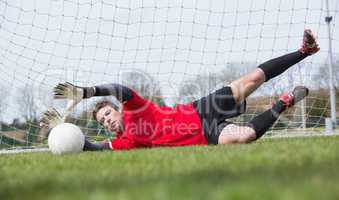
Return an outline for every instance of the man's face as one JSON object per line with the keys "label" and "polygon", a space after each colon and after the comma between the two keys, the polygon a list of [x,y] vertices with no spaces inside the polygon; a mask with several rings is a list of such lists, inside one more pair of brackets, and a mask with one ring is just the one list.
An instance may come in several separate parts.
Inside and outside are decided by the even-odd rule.
{"label": "man's face", "polygon": [[99,110],[96,115],[96,118],[98,122],[104,126],[107,130],[116,132],[120,132],[123,130],[122,117],[121,113],[117,111],[112,107],[110,105],[106,105],[100,109]]}

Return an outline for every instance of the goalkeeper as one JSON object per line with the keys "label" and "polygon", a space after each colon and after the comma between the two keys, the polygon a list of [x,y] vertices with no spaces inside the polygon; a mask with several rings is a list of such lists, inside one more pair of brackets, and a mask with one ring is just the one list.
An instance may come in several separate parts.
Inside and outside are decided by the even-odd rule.
{"label": "goalkeeper", "polygon": [[272,107],[272,108],[255,117],[245,126],[239,126],[225,120],[238,116],[244,112],[246,105],[246,98],[254,91],[265,82],[279,75],[292,66],[307,57],[319,51],[319,48],[315,38],[311,31],[307,29],[304,32],[302,46],[299,50],[268,61],[258,66],[258,68],[234,81],[229,85],[222,88],[200,99],[188,104],[179,104],[173,108],[169,107],[160,107],[148,100],[141,97],[134,91],[124,86],[117,84],[112,84],[100,85],[92,87],[81,87],[75,86],[69,83],[59,84],[55,87],[55,98],[62,99],[69,99],[69,107],[74,107],[80,100],[96,96],[103,96],[114,95],[122,104],[121,112],[116,105],[109,101],[103,101],[98,103],[93,112],[93,117],[108,130],[116,133],[116,138],[108,142],[96,143],[92,143],[86,140],[84,150],[102,150],[106,149],[117,150],[123,150],[139,148],[146,148],[166,146],[175,146],[221,144],[249,143],[258,139],[272,126],[282,112],[307,96],[309,90],[303,86],[299,86],[289,93],[284,93]]}

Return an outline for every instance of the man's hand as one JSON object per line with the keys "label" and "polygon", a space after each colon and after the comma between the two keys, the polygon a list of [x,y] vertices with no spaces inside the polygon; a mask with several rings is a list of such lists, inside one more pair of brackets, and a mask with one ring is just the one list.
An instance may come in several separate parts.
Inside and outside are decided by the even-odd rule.
{"label": "man's hand", "polygon": [[87,98],[93,96],[95,92],[95,88],[93,87],[82,87],[76,86],[68,82],[64,82],[66,83],[59,83],[54,89],[54,98],[57,99],[66,99],[68,100],[66,108],[64,112],[64,116],[63,119],[65,120],[68,115],[70,114],[73,109],[82,99]]}
{"label": "man's hand", "polygon": [[62,123],[64,123],[64,121],[62,117],[59,113],[55,108],[51,108],[49,109],[43,113],[43,115],[40,121],[40,126],[43,127],[50,129],[54,128],[56,126]]}
{"label": "man's hand", "polygon": [[68,82],[64,82],[66,83],[59,83],[54,89],[54,98],[57,99],[66,99],[68,100],[67,104],[66,111],[70,112],[75,106],[76,105],[83,99],[85,90],[83,87],[79,87],[72,84]]}

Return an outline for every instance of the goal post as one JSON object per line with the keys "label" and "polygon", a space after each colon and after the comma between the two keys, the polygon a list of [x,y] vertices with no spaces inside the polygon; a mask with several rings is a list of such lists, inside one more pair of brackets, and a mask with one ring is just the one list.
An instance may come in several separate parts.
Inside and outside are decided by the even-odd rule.
{"label": "goal post", "polygon": [[[326,117],[332,116],[332,120],[337,120],[332,107],[338,103],[332,93],[330,97],[328,80],[330,76],[327,59],[329,55],[332,59],[333,93],[339,82],[338,62],[339,58],[339,39],[333,36],[338,35],[339,29],[336,25],[339,1],[331,0],[312,1],[308,0],[218,0],[214,1],[198,0],[116,0],[110,1],[74,0],[1,0],[0,8],[0,149],[46,148],[48,131],[38,127],[41,113],[51,107],[55,107],[62,112],[66,102],[53,99],[53,88],[57,83],[67,81],[77,85],[86,86],[116,82],[124,84],[137,90],[144,96],[161,105],[173,106],[179,103],[186,103],[201,97],[254,69],[264,61],[298,49],[301,45],[303,30],[308,27],[317,35],[321,50],[317,54],[302,61],[298,66],[290,68],[286,73],[266,83],[247,99],[247,112],[233,121],[239,124],[246,123],[255,115],[267,109],[281,92],[290,90],[301,82],[312,90],[307,100],[284,114],[272,128],[268,136],[283,136],[300,133],[321,133],[324,129]],[[107,132],[91,118],[90,111],[93,104],[101,98],[93,98],[82,102],[68,120],[82,128],[83,132],[92,139],[97,140],[114,137],[114,133]],[[327,23],[322,19],[332,15],[332,23]],[[326,7],[328,1],[328,13]]]}
{"label": "goal post", "polygon": [[330,11],[329,2],[330,1],[326,0],[326,6],[327,14],[325,18],[325,22],[327,23],[328,37],[328,49],[329,69],[329,87],[330,93],[331,117],[332,125],[331,127],[335,128],[337,122],[336,115],[336,91],[334,83],[335,69],[333,54],[332,47],[332,40],[331,21],[334,19],[332,18],[334,17],[330,16]]}

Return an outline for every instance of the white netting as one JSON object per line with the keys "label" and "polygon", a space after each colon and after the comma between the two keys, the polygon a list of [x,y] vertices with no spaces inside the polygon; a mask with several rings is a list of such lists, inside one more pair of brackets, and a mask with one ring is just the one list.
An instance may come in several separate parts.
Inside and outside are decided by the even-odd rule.
{"label": "white netting", "polygon": [[[212,91],[226,81],[230,81],[251,70],[268,59],[296,50],[300,46],[304,28],[311,28],[317,35],[322,50],[315,56],[308,58],[279,77],[264,85],[249,99],[248,114],[238,118],[238,122],[246,121],[258,112],[262,112],[273,101],[272,97],[299,84],[308,85],[313,91],[302,108],[301,103],[295,109],[283,116],[273,129],[289,130],[299,126],[304,122],[313,130],[324,124],[324,117],[328,116],[329,102],[327,87],[327,71],[328,41],[326,24],[324,20],[326,13],[325,1],[301,0],[245,0],[229,1],[183,0],[178,1],[150,0],[114,0],[80,0],[76,1],[64,0],[30,0],[12,1],[0,0],[0,85],[1,89],[0,112],[1,129],[0,136],[0,148],[11,148],[21,146],[39,146],[44,143],[43,135],[36,124],[41,112],[52,106],[62,109],[64,102],[52,101],[52,89],[57,83],[67,81],[83,86],[90,86],[104,83],[119,82],[132,86],[146,84],[149,91],[156,91],[157,101],[171,105],[196,99]],[[72,120],[84,129],[86,133],[93,136],[105,133],[94,121],[87,121],[88,114],[80,112],[87,110],[96,99],[92,99],[78,106]],[[330,12],[333,17],[332,26],[333,44],[337,67],[339,42],[337,38],[339,31],[336,25],[339,1],[330,0]]]}

